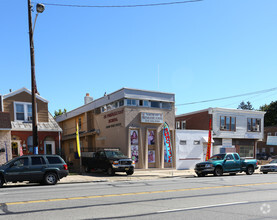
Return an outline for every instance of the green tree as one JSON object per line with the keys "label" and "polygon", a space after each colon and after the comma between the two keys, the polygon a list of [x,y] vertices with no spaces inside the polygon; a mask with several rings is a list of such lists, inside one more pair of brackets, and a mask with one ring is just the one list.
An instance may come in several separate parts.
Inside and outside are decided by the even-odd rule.
{"label": "green tree", "polygon": [[277,125],[277,101],[273,102],[273,101],[268,105],[266,104],[262,106],[261,105],[259,110],[264,111],[266,112],[264,118],[264,125],[266,126],[270,126]]}
{"label": "green tree", "polygon": [[67,112],[67,110],[65,109],[62,111],[60,108],[59,111],[55,111],[54,114],[54,118],[56,118],[58,116],[63,114]]}
{"label": "green tree", "polygon": [[248,110],[253,110],[254,109],[252,105],[248,100],[246,104],[243,100],[239,105],[237,109]]}

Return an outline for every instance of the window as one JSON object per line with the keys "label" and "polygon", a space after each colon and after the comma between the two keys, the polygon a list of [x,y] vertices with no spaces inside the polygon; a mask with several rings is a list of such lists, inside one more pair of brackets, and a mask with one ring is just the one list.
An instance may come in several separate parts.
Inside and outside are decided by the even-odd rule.
{"label": "window", "polygon": [[254,157],[254,147],[252,146],[240,146],[240,156],[243,157]]}
{"label": "window", "polygon": [[262,131],[261,130],[261,119],[252,118],[248,118],[247,121],[247,131],[258,132]]}
{"label": "window", "polygon": [[200,145],[200,141],[198,140],[194,140],[194,145]]}
{"label": "window", "polygon": [[31,157],[32,165],[38,165],[45,164],[44,158],[42,157]]}
{"label": "window", "polygon": [[46,157],[50,165],[51,164],[59,164],[63,163],[59,157],[49,156]]}
{"label": "window", "polygon": [[127,99],[127,106],[136,106],[136,100],[134,99]]}
{"label": "window", "polygon": [[31,153],[33,153],[33,136],[29,136],[27,139],[28,152]]}
{"label": "window", "polygon": [[267,133],[267,136],[271,136],[271,133]]}
{"label": "window", "polygon": [[119,105],[120,107],[124,105],[124,100],[123,99],[119,101]]}
{"label": "window", "polygon": [[82,125],[82,121],[80,117],[78,120],[79,131],[80,129],[81,131]]}
{"label": "window", "polygon": [[275,132],[275,136],[277,136],[277,132]]}
{"label": "window", "polygon": [[224,116],[220,116],[220,130],[231,131],[235,131],[236,129],[236,118],[234,117]]}
{"label": "window", "polygon": [[26,103],[16,103],[16,101],[14,105],[15,107],[15,120],[18,121],[32,121],[32,104]]}
{"label": "window", "polygon": [[28,158],[21,158],[19,159],[14,162],[14,166],[28,166]]}
{"label": "window", "polygon": [[139,100],[139,106],[148,107],[149,107],[149,101],[147,100]]}
{"label": "window", "polygon": [[162,102],[162,109],[171,109],[171,103],[166,102]]}
{"label": "window", "polygon": [[74,148],[73,141],[70,141],[69,146],[69,152],[72,153],[74,152]]}
{"label": "window", "polygon": [[154,108],[160,108],[160,102],[156,101],[151,101],[151,107]]}
{"label": "window", "polygon": [[233,155],[232,154],[228,154],[226,157],[226,160],[234,160]]}
{"label": "window", "polygon": [[234,154],[235,159],[238,160],[239,160],[239,158],[238,154]]}
{"label": "window", "polygon": [[181,129],[185,130],[186,128],[186,121],[185,120],[181,122]]}
{"label": "window", "polygon": [[270,153],[274,153],[274,147],[270,147]]}
{"label": "window", "polygon": [[180,145],[186,145],[186,143],[187,145],[186,140],[180,140]]}
{"label": "window", "polygon": [[180,122],[178,121],[176,121],[176,129],[180,129]]}

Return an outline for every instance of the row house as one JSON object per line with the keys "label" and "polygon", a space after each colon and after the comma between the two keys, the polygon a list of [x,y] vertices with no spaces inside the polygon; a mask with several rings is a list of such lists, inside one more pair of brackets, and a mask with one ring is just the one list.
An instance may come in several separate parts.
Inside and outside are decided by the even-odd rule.
{"label": "row house", "polygon": [[[5,139],[10,139],[5,142],[11,152],[12,157],[16,157],[22,155],[30,154],[34,154],[34,150],[32,134],[32,96],[31,91],[25,88],[21,88],[21,89],[11,92],[2,96],[1,101],[1,108],[0,123],[6,114],[6,120],[7,116],[10,124],[10,137]],[[40,96],[36,94],[37,108],[37,114],[38,136],[38,154],[56,154],[60,153],[60,135],[62,131],[61,129],[48,110],[48,101]],[[2,139],[4,135],[1,135],[0,140]]]}
{"label": "row house", "polygon": [[199,130],[209,130],[209,124],[211,120],[213,146],[212,148],[213,154],[219,153],[232,152],[238,152],[242,157],[247,158],[254,158],[256,154],[257,148],[257,142],[263,139],[264,129],[264,116],[265,112],[260,111],[244,110],[235,109],[215,108],[210,108],[198,111],[179,115],[177,115],[175,121],[176,125],[176,129],[180,129]]}
{"label": "row house", "polygon": [[[164,122],[167,122],[170,128],[172,139],[174,139],[175,109],[174,105],[175,101],[175,95],[170,93],[166,93],[126,88],[122,88],[110,94],[106,94],[102,97],[95,100],[87,94],[85,97],[85,103],[81,106],[56,118],[56,119],[63,131],[62,140],[62,144],[63,154],[71,170],[78,169],[80,162],[77,154],[76,141],[76,128],[78,123],[80,138],[81,152],[93,152],[99,149],[108,148],[113,148],[121,150],[127,156],[133,159],[136,163],[136,168],[157,168],[172,167],[171,163],[165,162],[164,157],[164,144],[162,132]],[[173,148],[173,158],[175,152]]]}

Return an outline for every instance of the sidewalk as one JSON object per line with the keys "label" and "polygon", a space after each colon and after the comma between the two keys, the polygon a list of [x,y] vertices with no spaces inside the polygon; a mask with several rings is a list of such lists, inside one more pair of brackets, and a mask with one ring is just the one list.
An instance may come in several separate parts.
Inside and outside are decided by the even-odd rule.
{"label": "sidewalk", "polygon": [[157,179],[161,178],[180,177],[186,178],[188,177],[192,177],[196,176],[194,170],[188,170],[156,169],[149,169],[145,170],[141,169],[136,169],[133,175],[128,175],[128,176],[124,173],[117,173],[113,176],[109,176],[106,174],[101,172],[85,173],[81,175],[74,175],[76,174],[71,175],[71,174],[64,178],[59,181],[58,184],[71,183],[102,182],[109,182],[124,181],[145,180]]}

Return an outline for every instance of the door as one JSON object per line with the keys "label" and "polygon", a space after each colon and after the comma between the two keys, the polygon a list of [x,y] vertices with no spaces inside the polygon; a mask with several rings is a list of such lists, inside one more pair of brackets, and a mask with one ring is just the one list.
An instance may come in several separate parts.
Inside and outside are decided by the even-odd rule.
{"label": "door", "polygon": [[229,171],[233,171],[235,170],[234,165],[235,163],[234,158],[232,154],[227,154],[225,158],[224,165],[223,163],[224,171],[231,172]]}
{"label": "door", "polygon": [[20,156],[20,141],[12,141],[12,157],[14,158]]}
{"label": "door", "polygon": [[6,177],[7,181],[24,181],[28,180],[29,164],[29,162],[28,157],[24,157],[18,159],[11,164],[9,168],[7,168],[6,173]]}
{"label": "door", "polygon": [[53,141],[44,141],[44,154],[55,154],[55,142]]}

